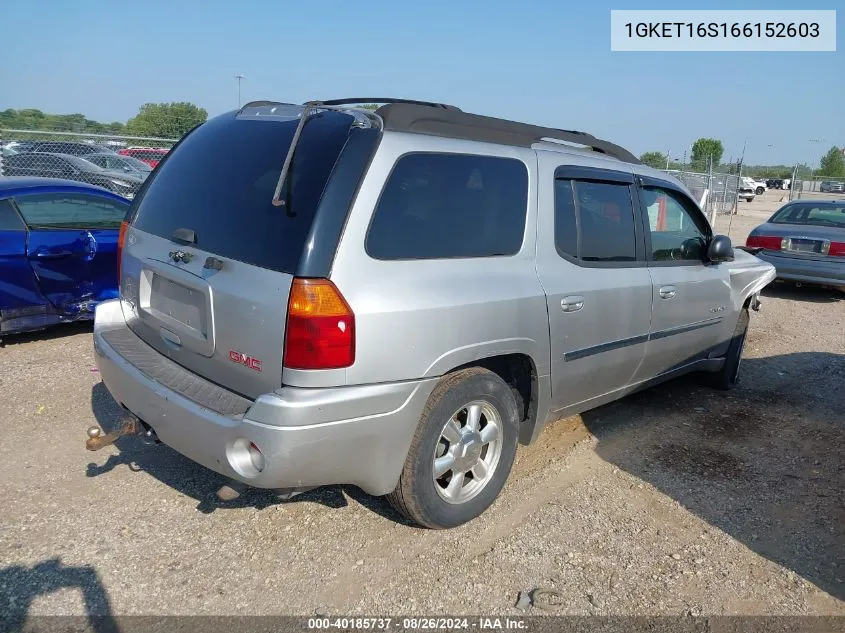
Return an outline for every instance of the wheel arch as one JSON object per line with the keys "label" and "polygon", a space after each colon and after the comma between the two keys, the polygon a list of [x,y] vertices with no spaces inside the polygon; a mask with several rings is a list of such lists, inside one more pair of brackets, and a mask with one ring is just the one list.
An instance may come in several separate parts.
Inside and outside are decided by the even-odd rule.
{"label": "wheel arch", "polygon": [[480,357],[453,367],[447,373],[449,374],[472,367],[482,367],[498,375],[510,386],[517,402],[517,407],[520,414],[518,443],[525,445],[532,443],[536,438],[545,420],[545,413],[548,409],[550,397],[548,376],[540,375],[537,364],[531,355],[521,352],[514,352]]}

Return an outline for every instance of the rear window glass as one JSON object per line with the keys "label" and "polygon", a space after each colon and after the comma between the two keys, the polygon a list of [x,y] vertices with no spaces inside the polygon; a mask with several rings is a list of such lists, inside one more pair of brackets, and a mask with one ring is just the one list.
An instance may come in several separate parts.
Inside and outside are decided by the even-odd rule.
{"label": "rear window glass", "polygon": [[407,154],[399,159],[386,184],[373,216],[366,242],[367,254],[378,259],[420,259],[504,256],[517,254],[523,242],[527,206],[528,174],[525,165],[517,159],[474,155],[427,153]]}
{"label": "rear window glass", "polygon": [[303,129],[282,195],[288,202],[283,206],[272,206],[271,201],[297,122],[237,120],[231,115],[222,116],[205,123],[188,135],[151,176],[151,182],[139,201],[134,225],[140,230],[169,239],[177,228],[194,230],[197,248],[228,258],[269,269],[291,273],[295,271],[319,201],[335,162],[347,138],[352,117],[337,113],[323,113],[311,118]]}
{"label": "rear window glass", "polygon": [[130,205],[101,197],[74,193],[52,193],[50,194],[30,194],[17,197],[16,202],[21,214],[29,227],[36,229],[119,229],[121,223],[125,218]]}
{"label": "rear window glass", "polygon": [[792,224],[826,226],[837,228],[845,228],[845,204],[805,204],[787,205],[774,215],[770,222],[781,224]]}

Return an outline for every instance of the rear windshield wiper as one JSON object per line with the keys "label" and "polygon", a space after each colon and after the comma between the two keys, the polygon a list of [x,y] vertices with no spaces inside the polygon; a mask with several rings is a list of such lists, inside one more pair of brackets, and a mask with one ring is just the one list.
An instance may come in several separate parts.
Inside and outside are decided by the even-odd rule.
{"label": "rear windshield wiper", "polygon": [[[282,188],[288,175],[299,138],[306,123],[313,111],[316,111],[316,107],[306,104],[302,112],[289,147],[274,193],[272,200],[274,206],[289,206],[290,195],[289,194],[290,186],[284,200],[280,197]],[[291,212],[288,208],[288,216]]]}

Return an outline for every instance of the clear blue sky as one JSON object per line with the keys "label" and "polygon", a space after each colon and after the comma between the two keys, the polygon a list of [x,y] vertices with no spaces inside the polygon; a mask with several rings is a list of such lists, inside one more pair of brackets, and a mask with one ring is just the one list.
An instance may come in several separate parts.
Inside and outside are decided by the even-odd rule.
{"label": "clear blue sky", "polygon": [[[836,53],[611,53],[609,30],[611,9],[788,9],[805,8],[803,2],[747,1],[739,7],[727,2],[606,2],[602,0],[485,1],[431,0],[424,2],[250,0],[240,3],[216,0],[147,0],[143,2],[76,0],[1,0],[3,60],[0,64],[0,109],[34,107],[50,113],[81,113],[99,121],[127,120],[143,102],[192,101],[213,115],[237,106],[236,73],[243,73],[243,98],[293,101],[344,96],[396,96],[451,102],[465,110],[589,132],[626,146],[636,153],[654,149],[680,156],[699,135],[723,139],[726,160],[738,157],[747,138],[747,163],[818,163],[819,156],[832,145],[845,146],[845,42],[840,34]],[[840,0],[816,0],[809,9],[838,9],[837,31],[845,34],[845,9]]]}

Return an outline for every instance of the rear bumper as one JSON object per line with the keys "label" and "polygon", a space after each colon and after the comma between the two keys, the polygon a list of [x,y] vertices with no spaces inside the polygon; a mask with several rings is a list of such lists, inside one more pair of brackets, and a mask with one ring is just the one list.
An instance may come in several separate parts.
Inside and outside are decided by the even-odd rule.
{"label": "rear bumper", "polygon": [[[236,415],[221,414],[152,379],[109,344],[105,335],[117,329],[128,331],[118,299],[101,304],[96,311],[94,334],[95,358],[102,380],[116,401],[154,429],[160,440],[188,458],[220,474],[259,488],[303,488],[334,484],[353,484],[374,495],[385,494],[395,488],[423,407],[437,379],[359,386],[309,389],[286,387],[261,396],[249,405],[245,413]],[[260,447],[266,465],[259,473],[244,456],[250,441]],[[173,363],[161,355],[158,363]],[[150,349],[140,338],[137,345]]]}
{"label": "rear bumper", "polygon": [[760,252],[755,256],[775,266],[778,279],[829,286],[845,287],[845,257],[842,262],[813,260],[794,257],[786,257],[764,252]]}

